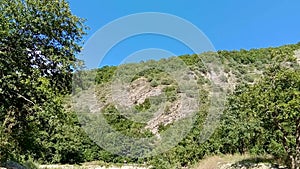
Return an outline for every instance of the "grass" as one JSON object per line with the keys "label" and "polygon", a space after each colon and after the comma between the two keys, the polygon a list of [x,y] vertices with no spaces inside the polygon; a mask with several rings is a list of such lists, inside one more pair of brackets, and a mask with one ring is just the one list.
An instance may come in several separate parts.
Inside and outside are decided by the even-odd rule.
{"label": "grass", "polygon": [[254,163],[252,164],[259,163],[273,163],[275,162],[273,158],[270,156],[255,156],[247,154],[242,155],[238,154],[233,154],[235,155],[223,155],[207,157],[200,161],[199,162],[199,163],[194,166],[193,169],[216,169],[223,165],[230,163],[231,164],[243,164]]}

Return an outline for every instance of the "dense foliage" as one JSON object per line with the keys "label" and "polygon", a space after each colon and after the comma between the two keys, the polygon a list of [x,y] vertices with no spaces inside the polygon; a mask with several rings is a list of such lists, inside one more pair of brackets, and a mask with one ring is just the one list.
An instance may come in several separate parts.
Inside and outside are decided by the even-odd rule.
{"label": "dense foliage", "polygon": [[[64,98],[66,94],[70,93],[72,81],[72,68],[76,68],[76,60],[75,55],[79,52],[81,48],[80,44],[85,28],[83,24],[83,20],[73,15],[70,11],[68,3],[64,1],[8,0],[2,0],[0,3],[0,22],[1,27],[0,34],[0,103],[1,107],[0,118],[1,131],[0,154],[1,161],[12,160],[19,160],[31,158],[49,162],[61,162],[65,161],[69,162],[70,154],[77,154],[74,146],[83,133],[78,133],[79,137],[72,137],[76,131],[80,131],[79,127],[75,128],[71,127],[74,118],[63,110]],[[78,161],[77,157],[71,157],[71,161]]]}
{"label": "dense foliage", "polygon": [[282,68],[279,66],[271,68],[265,75],[265,77],[256,84],[249,86],[245,86],[236,91],[235,94],[229,102],[229,108],[222,122],[222,133],[220,133],[221,138],[224,142],[221,151],[224,152],[238,151],[242,153],[250,152],[255,153],[266,153],[271,154],[278,158],[285,160],[289,168],[295,168],[300,166],[299,161],[299,134],[300,130],[299,121],[299,103],[300,99],[299,95],[300,87],[300,74],[299,69],[294,69]]}
{"label": "dense foliage", "polygon": [[[300,49],[300,44],[290,45],[275,48],[255,49],[250,50],[209,52],[200,54],[187,55],[154,61],[153,60],[116,66],[106,66],[92,71],[72,70],[84,66],[74,57],[81,49],[81,40],[86,28],[83,24],[83,20],[73,15],[70,11],[68,3],[63,0],[48,1],[44,0],[1,0],[0,5],[0,113],[0,161],[4,162],[9,160],[21,162],[28,160],[37,161],[41,163],[78,163],[86,161],[100,160],[109,163],[121,163],[125,161],[131,163],[146,163],[156,168],[178,168],[192,165],[206,156],[219,153],[230,154],[237,153],[270,154],[277,158],[283,160],[291,168],[299,168],[300,142],[299,114],[300,94],[300,77],[299,66],[294,55],[294,51]],[[193,127],[184,139],[171,149],[156,156],[144,158],[132,158],[115,155],[102,149],[90,139],[82,128],[83,122],[78,120],[77,114],[72,110],[72,102],[70,96],[73,87],[76,94],[81,90],[87,90],[95,81],[97,98],[102,101],[106,101],[109,87],[116,74],[136,74],[126,81],[131,82],[143,78],[149,83],[151,88],[162,87],[162,91],[170,105],[176,102],[181,91],[180,85],[165,72],[173,70],[168,65],[177,68],[177,58],[187,65],[189,73],[183,76],[184,80],[196,79],[199,88],[188,88],[190,98],[197,97],[193,94],[197,91],[201,106],[196,115]],[[202,140],[205,120],[212,105],[210,98],[211,83],[208,77],[211,71],[219,72],[220,83],[229,83],[231,87],[224,92],[232,93],[228,98],[223,116],[215,118],[222,120],[209,140]],[[151,132],[144,128],[146,124],[129,120],[123,115],[118,112],[114,105],[110,105],[103,109],[104,117],[113,128],[129,136],[141,138],[154,136]],[[150,112],[155,110],[158,103],[162,101],[160,97],[154,96],[145,99],[143,103],[135,103],[134,107],[141,116],[148,116]],[[159,132],[167,130],[172,124],[165,125],[161,124]],[[217,60],[224,66],[222,70],[212,64]],[[169,114],[170,107],[166,106],[164,113]],[[72,86],[72,79],[78,85]],[[78,78],[84,75],[85,79]]]}
{"label": "dense foliage", "polygon": [[[294,55],[294,51],[299,49],[299,44],[273,48],[233,51],[219,51],[218,55],[211,53],[205,53],[198,55],[187,55],[178,57],[198,76],[198,83],[201,87],[199,96],[203,102],[197,116],[194,126],[185,139],[181,141],[178,145],[167,152],[157,156],[145,159],[156,168],[179,168],[183,166],[189,166],[208,155],[219,154],[249,153],[256,155],[262,154],[263,155],[270,154],[291,166],[298,160],[296,146],[300,144],[296,140],[297,133],[296,132],[297,119],[299,111],[297,105],[299,101],[298,93],[299,89],[299,66]],[[209,96],[209,91],[206,87],[210,82],[204,75],[212,68],[207,66],[200,61],[202,57],[208,64],[210,59],[212,60],[217,57],[223,62],[225,75],[223,80],[237,86],[229,91],[234,93],[227,100],[226,108],[220,122],[219,126],[210,140],[202,142],[201,137],[204,121],[207,115],[210,105]],[[132,81],[141,77],[146,77],[153,87],[160,85],[174,85],[174,81],[170,79],[165,83],[168,77],[161,71],[152,67],[153,61],[140,63],[120,66],[119,71],[131,74],[130,71],[135,71],[139,72],[133,77]],[[102,74],[106,72],[116,71],[116,67],[106,67],[98,70]],[[280,105],[282,106],[282,110],[276,115],[271,114],[275,107]],[[102,81],[109,82],[114,78],[110,75],[102,80],[100,89],[104,89]],[[168,59],[159,61],[155,64],[159,67],[169,61]],[[179,89],[168,90],[173,87],[167,87],[163,90],[175,94]],[[285,128],[280,128],[276,119],[278,118],[282,120],[278,120]],[[161,130],[166,130],[166,126],[161,126]],[[286,100],[286,98],[294,98],[293,101]],[[142,110],[144,106],[136,105]],[[147,105],[147,100],[143,103]],[[122,130],[122,126],[117,129]],[[144,70],[145,66],[149,69]],[[275,102],[274,98],[279,99]],[[285,88],[281,87],[285,84]],[[126,128],[124,131],[130,130]]]}

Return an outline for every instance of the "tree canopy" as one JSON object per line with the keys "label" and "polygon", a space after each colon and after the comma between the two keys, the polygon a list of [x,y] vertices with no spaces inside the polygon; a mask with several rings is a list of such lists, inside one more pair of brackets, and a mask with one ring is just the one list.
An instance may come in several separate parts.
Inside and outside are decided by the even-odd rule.
{"label": "tree canopy", "polygon": [[223,133],[222,137],[224,144],[223,151],[233,150],[237,149],[241,153],[245,153],[248,151],[258,153],[268,153],[274,155],[275,157],[282,158],[287,161],[288,167],[294,169],[300,166],[299,160],[300,144],[300,73],[299,69],[292,69],[278,66],[274,66],[267,71],[262,79],[257,83],[253,85],[243,87],[237,90],[229,102],[229,108],[222,122],[222,129]]}
{"label": "tree canopy", "polygon": [[[299,67],[294,56],[294,51],[300,48],[300,43],[273,48],[232,51],[222,51],[180,56],[156,61],[148,61],[117,66],[106,66],[95,70],[73,71],[78,67],[84,67],[82,63],[77,61],[76,54],[80,52],[82,44],[82,39],[87,28],[84,24],[84,20],[72,14],[68,3],[64,0],[0,0],[0,162],[4,161],[13,160],[21,162],[30,159],[43,163],[79,163],[85,161],[101,160],[105,162],[121,163],[125,161],[136,163],[146,163],[156,168],[180,168],[190,166],[206,156],[221,153],[225,154],[232,153],[272,154],[276,158],[285,159],[290,168],[298,168],[300,156],[300,74]],[[195,79],[200,88],[190,88],[189,98],[199,97],[201,105],[195,116],[195,122],[187,136],[174,147],[167,151],[156,156],[144,158],[132,158],[115,155],[97,146],[85,133],[81,128],[88,119],[84,119],[80,122],[72,107],[70,96],[72,89],[72,77],[77,84],[78,90],[88,90],[92,82],[96,85],[95,91],[98,101],[106,102],[110,94],[108,88],[114,78],[116,72],[135,76],[130,79],[124,76],[130,82],[140,79],[144,79],[150,89],[162,87],[161,91],[166,97],[169,104],[164,110],[164,114],[169,114],[173,103],[179,98],[181,91],[174,79],[158,68],[166,66],[169,61],[177,68],[175,59],[181,59],[191,71],[183,76],[185,81]],[[208,115],[210,105],[210,82],[208,73],[218,67],[206,66],[219,59],[224,67],[220,81],[232,85],[228,92],[232,92],[227,102],[226,109],[217,128],[211,138],[201,143],[203,126]],[[146,124],[129,120],[115,109],[114,105],[110,105],[103,110],[105,118],[114,129],[130,136],[145,138],[154,135],[145,128]],[[143,103],[134,103],[135,113],[141,113],[140,116],[149,116],[148,112],[155,110],[162,99],[156,97],[146,98]],[[166,125],[160,124],[157,132],[162,132],[168,129],[173,123]],[[195,90],[199,90],[199,96],[193,95]],[[87,79],[79,79],[83,75]],[[209,64],[204,64],[203,59]]]}
{"label": "tree canopy", "polygon": [[[1,132],[4,133],[1,137],[1,159],[12,158],[7,156],[15,151],[23,152],[32,151],[37,151],[38,147],[42,146],[40,140],[36,140],[36,135],[42,133],[39,131],[46,131],[46,133],[51,133],[51,131],[59,120],[58,119],[64,117],[61,110],[62,102],[61,97],[71,91],[72,77],[72,70],[76,65],[76,59],[75,55],[81,50],[82,38],[85,34],[84,20],[72,14],[70,10],[69,5],[65,0],[56,0],[52,1],[42,0],[2,0],[0,3],[0,23],[1,27],[0,34],[0,98],[1,112],[0,116]],[[40,135],[37,138],[43,137]]]}

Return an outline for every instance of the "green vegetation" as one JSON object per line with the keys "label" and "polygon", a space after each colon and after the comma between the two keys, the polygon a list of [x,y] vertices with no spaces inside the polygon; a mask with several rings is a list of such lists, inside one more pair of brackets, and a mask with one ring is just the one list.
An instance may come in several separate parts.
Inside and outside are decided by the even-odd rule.
{"label": "green vegetation", "polygon": [[[38,160],[45,162],[75,162],[82,161],[82,157],[78,153],[83,147],[76,147],[81,137],[86,138],[81,130],[79,126],[72,127],[75,117],[71,114],[63,110],[64,100],[65,96],[70,93],[72,78],[72,71],[71,67],[76,68],[76,62],[75,54],[79,52],[81,48],[79,44],[80,40],[84,34],[85,27],[82,19],[71,14],[68,3],[64,1],[54,1],[16,0],[12,1],[8,0],[4,0],[0,2],[0,16],[1,28],[0,35],[1,39],[0,44],[0,99],[1,108],[0,117],[1,134],[0,137],[0,161],[14,160],[18,161],[31,159]],[[79,136],[73,137],[77,132]]]}
{"label": "green vegetation", "polygon": [[[222,154],[233,154],[270,155],[290,168],[295,169],[300,166],[300,75],[299,66],[294,55],[294,51],[300,49],[300,44],[288,45],[275,48],[255,49],[250,50],[209,52],[200,54],[187,55],[154,61],[153,60],[116,66],[107,66],[94,70],[81,70],[85,65],[74,57],[81,49],[81,40],[85,33],[86,28],[82,19],[75,16],[70,12],[69,5],[65,1],[3,0],[0,3],[0,78],[0,164],[12,161],[20,162],[28,168],[34,168],[34,163],[79,163],[98,160],[104,163],[132,163],[141,164],[145,163],[156,168],[179,168],[193,165],[206,156]],[[80,91],[88,91],[89,87],[95,85],[97,100],[103,104],[102,112],[108,124],[115,130],[133,138],[148,138],[164,132],[171,128],[176,122],[175,120],[165,124],[160,122],[157,127],[158,133],[153,133],[150,128],[146,130],[147,122],[138,122],[130,120],[127,116],[118,111],[115,106],[109,102],[110,93],[109,88],[114,81],[120,79],[134,86],[128,86],[128,90],[133,94],[138,89],[150,93],[147,97],[141,100],[137,98],[133,101],[131,110],[137,119],[144,117],[151,120],[152,113],[158,110],[161,102],[166,101],[162,116],[166,117],[174,115],[179,100],[183,98],[183,91],[186,91],[186,99],[198,98],[200,106],[196,113],[193,126],[185,138],[174,147],[163,153],[155,156],[142,158],[132,158],[113,154],[101,148],[90,139],[82,128],[90,119],[82,117],[73,110],[73,103],[71,98],[72,86],[76,97],[80,97]],[[229,94],[223,115],[214,120],[220,119],[220,123],[209,139],[205,141],[202,134],[209,134],[210,131],[203,131],[205,122],[211,107],[214,108],[211,98],[211,90],[222,91]],[[187,73],[179,75],[183,77],[181,82],[171,73],[185,64],[188,69]],[[219,77],[220,84],[230,83],[228,89],[220,85],[213,89],[213,84],[210,80],[211,76]],[[222,69],[213,63],[220,62]],[[190,85],[193,80],[198,87]],[[90,113],[87,109],[80,113]],[[217,74],[210,76],[210,71]],[[76,85],[72,85],[72,79]],[[156,92],[151,93],[154,88]]]}
{"label": "green vegetation", "polygon": [[220,139],[224,141],[224,143],[221,149],[222,152],[228,152],[237,151],[241,153],[252,152],[250,153],[260,154],[264,153],[271,154],[276,158],[280,158],[286,161],[286,164],[291,168],[295,168],[300,165],[299,160],[299,134],[300,130],[299,125],[300,116],[299,115],[300,74],[299,69],[288,69],[277,66],[269,69],[265,74],[266,76],[256,84],[239,88],[229,102],[228,110],[225,115],[221,127]]}

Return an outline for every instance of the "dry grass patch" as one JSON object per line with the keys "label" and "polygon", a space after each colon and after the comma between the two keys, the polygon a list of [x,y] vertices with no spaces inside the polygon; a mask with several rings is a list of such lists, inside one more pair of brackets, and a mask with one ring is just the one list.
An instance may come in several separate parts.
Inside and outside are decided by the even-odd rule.
{"label": "dry grass patch", "polygon": [[232,163],[230,164],[237,163],[243,161],[254,162],[252,163],[259,162],[270,162],[272,161],[272,157],[270,156],[252,156],[248,154],[240,155],[241,154],[236,154],[234,155],[222,155],[209,157],[205,158],[193,167],[193,169],[218,169],[227,164]]}

